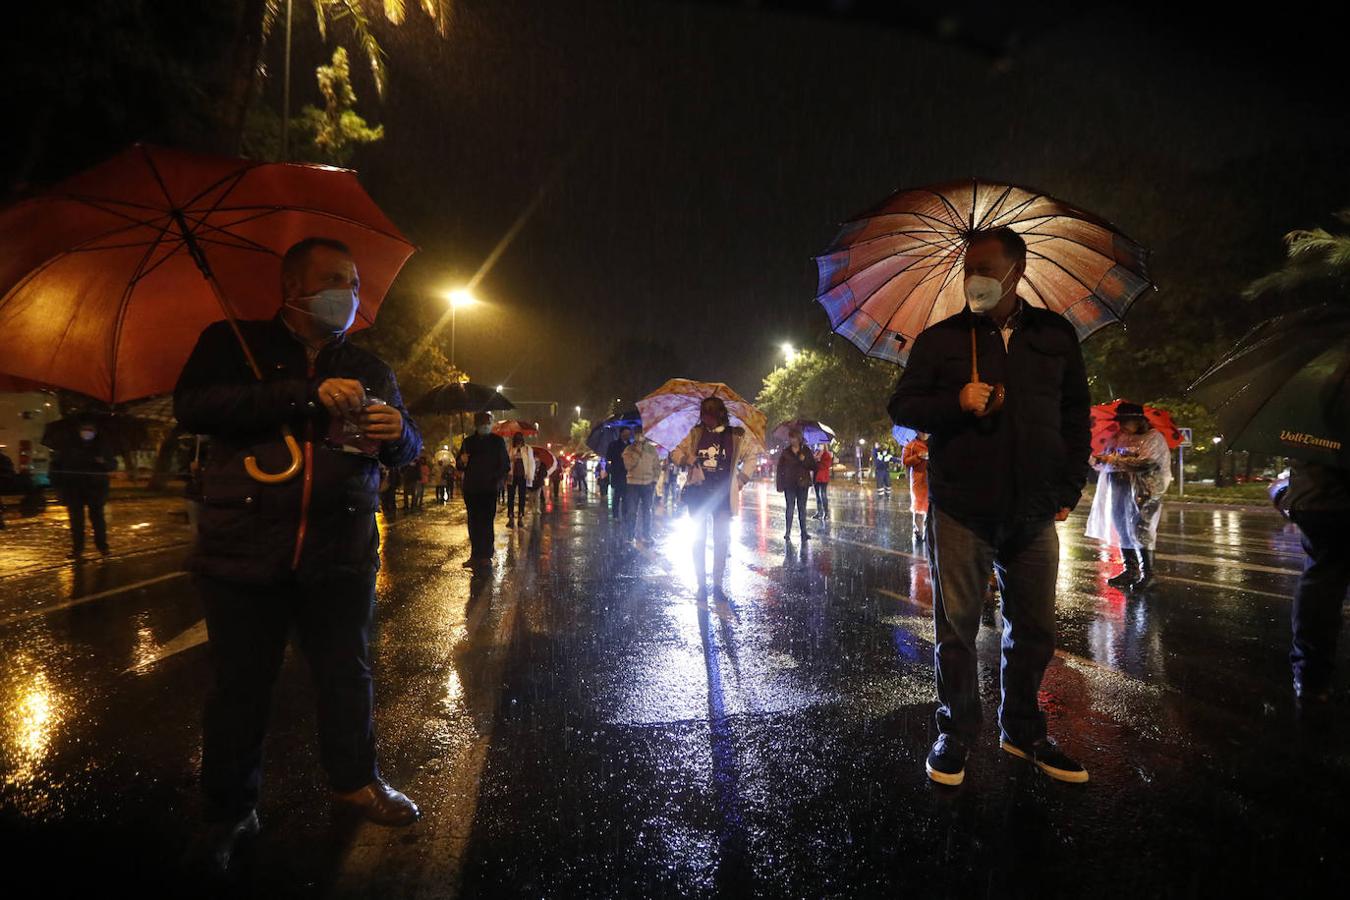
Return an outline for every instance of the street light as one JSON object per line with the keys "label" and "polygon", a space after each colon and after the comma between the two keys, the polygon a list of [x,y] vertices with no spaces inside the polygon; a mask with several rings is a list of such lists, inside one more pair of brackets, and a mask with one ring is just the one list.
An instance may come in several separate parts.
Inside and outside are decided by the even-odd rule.
{"label": "street light", "polygon": [[499,394],[500,393],[504,390],[504,385],[500,384],[496,385],[496,390]]}
{"label": "street light", "polygon": [[784,355],[786,362],[786,364],[790,366],[795,360],[797,353],[796,348],[790,343],[786,342],[781,345],[781,349]]}
{"label": "street light", "polygon": [[574,407],[578,418],[580,418],[582,407],[578,405]]}
{"label": "street light", "polygon": [[459,288],[449,291],[446,295],[446,300],[451,308],[452,327],[450,361],[451,365],[455,367],[456,316],[459,308],[475,305],[478,301],[467,288]]}
{"label": "street light", "polygon": [[1215,487],[1222,487],[1222,460],[1223,454],[1218,451],[1218,445],[1222,443],[1223,437],[1215,435],[1212,439],[1212,443],[1216,451],[1215,454],[1216,463],[1215,474]]}

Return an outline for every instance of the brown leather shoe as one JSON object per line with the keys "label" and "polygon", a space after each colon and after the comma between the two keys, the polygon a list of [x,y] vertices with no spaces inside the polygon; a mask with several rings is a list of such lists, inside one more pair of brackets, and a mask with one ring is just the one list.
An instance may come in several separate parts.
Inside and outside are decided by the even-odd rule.
{"label": "brown leather shoe", "polygon": [[418,820],[422,814],[415,803],[402,793],[394,789],[381,779],[377,779],[366,786],[354,792],[332,794],[335,812],[358,814],[368,821],[381,825],[393,827],[407,826]]}

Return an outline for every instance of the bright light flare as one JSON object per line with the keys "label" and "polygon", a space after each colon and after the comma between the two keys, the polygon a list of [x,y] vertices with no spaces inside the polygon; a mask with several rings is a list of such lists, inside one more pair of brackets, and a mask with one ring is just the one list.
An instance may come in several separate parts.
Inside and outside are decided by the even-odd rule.
{"label": "bright light flare", "polygon": [[459,309],[476,304],[478,301],[470,290],[463,288],[459,288],[449,291],[446,295],[446,299],[452,308]]}

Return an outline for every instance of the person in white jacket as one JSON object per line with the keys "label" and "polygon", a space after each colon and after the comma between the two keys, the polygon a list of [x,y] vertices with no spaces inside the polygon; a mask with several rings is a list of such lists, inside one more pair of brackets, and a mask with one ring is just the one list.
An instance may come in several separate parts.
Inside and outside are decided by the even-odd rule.
{"label": "person in white jacket", "polygon": [[640,423],[634,430],[634,440],[623,452],[623,458],[627,472],[628,500],[624,509],[627,538],[635,538],[641,525],[642,539],[648,543],[652,541],[654,490],[661,466],[661,461],[655,445],[644,438],[643,428]]}
{"label": "person in white jacket", "polygon": [[509,455],[511,468],[508,477],[508,495],[507,500],[508,528],[515,527],[517,521],[523,523],[525,505],[527,493],[535,478],[535,468],[536,460],[532,449],[526,444],[523,434],[517,434],[513,437]]}

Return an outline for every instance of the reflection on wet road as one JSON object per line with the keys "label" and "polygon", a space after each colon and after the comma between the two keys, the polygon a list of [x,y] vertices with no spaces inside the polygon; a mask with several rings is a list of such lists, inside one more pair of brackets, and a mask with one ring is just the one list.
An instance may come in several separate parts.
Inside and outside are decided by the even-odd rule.
{"label": "reflection on wet road", "polygon": [[[901,499],[836,488],[832,524],[811,523],[815,540],[785,546],[780,495],[754,483],[734,531],[725,602],[694,598],[687,519],[658,514],[658,542],[639,549],[624,542],[595,500],[564,498],[521,530],[498,533],[498,564],[475,578],[458,566],[467,549],[461,507],[438,507],[382,524],[385,543],[375,655],[380,741],[385,774],[422,804],[425,820],[405,832],[331,824],[313,740],[312,696],[303,667],[290,658],[274,703],[260,839],[241,856],[237,880],[263,894],[539,896],[1184,895],[1295,889],[1347,874],[1341,847],[1350,819],[1341,798],[1350,784],[1345,725],[1295,720],[1285,659],[1289,597],[1301,560],[1295,533],[1267,512],[1169,506],[1160,529],[1158,587],[1134,597],[1104,584],[1117,568],[1109,555],[1083,539],[1081,514],[1062,526],[1058,650],[1042,691],[1053,734],[1093,772],[1086,788],[1052,784],[996,751],[999,615],[991,606],[979,638],[988,741],[974,752],[963,789],[931,787],[921,766],[933,733],[931,587]],[[126,556],[76,569],[19,549],[0,583],[0,710],[0,834],[10,855],[47,868],[61,886],[134,878],[140,887],[183,885],[177,862],[199,813],[195,785],[208,649],[180,535],[155,526]]]}

